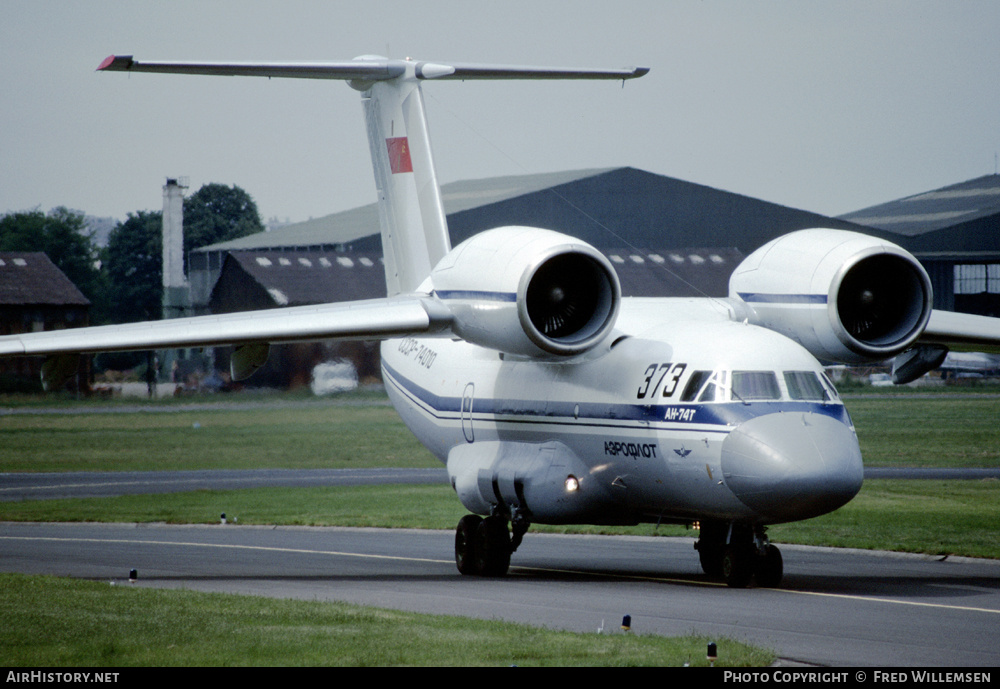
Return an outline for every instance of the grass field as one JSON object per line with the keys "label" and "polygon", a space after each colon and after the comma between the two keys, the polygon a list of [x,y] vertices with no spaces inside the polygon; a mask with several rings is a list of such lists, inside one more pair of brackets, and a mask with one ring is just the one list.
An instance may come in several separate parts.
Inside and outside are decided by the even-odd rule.
{"label": "grass field", "polygon": [[868,396],[846,400],[845,404],[855,423],[866,466],[949,467],[1000,467],[1000,398],[968,394],[927,396],[891,394]]}
{"label": "grass field", "polygon": [[[525,627],[336,605],[114,587],[88,582],[4,575],[0,576],[0,656],[11,666],[286,665],[648,665],[704,664],[704,638],[665,639],[624,635],[575,635]],[[0,472],[363,467],[432,467],[440,464],[411,436],[382,397],[369,395],[332,402],[283,396],[236,404],[160,402],[143,412],[134,403],[42,402],[36,399],[2,400],[18,414],[0,414]],[[449,486],[373,486],[344,488],[210,491],[114,498],[0,503],[0,520],[84,520],[212,523],[222,511],[250,524],[340,525],[452,529],[464,511]],[[773,541],[1000,558],[1000,481],[869,480],[856,499],[835,513],[804,522],[771,527]],[[847,400],[868,466],[993,467],[1000,465],[1000,399],[970,395],[940,397],[888,394]],[[576,531],[654,535],[696,535],[679,527],[641,526],[621,529],[532,527],[532,531]],[[770,662],[772,654],[726,642],[732,665],[760,665]],[[205,643],[206,631],[225,641]],[[432,643],[412,644],[414,638],[433,639]],[[468,649],[460,658],[454,648]]]}
{"label": "grass field", "polygon": [[[330,401],[283,395],[256,398],[218,397],[145,402],[77,402],[56,397],[44,410],[39,408],[48,397],[0,398],[0,471],[70,471],[372,467],[376,466],[427,467],[440,465],[405,428],[383,396],[366,393]],[[963,393],[930,396],[887,392],[845,400],[856,426],[866,466],[953,467],[1000,467],[1000,397]],[[18,414],[2,414],[3,407],[13,408]],[[132,411],[140,406],[156,411]]]}
{"label": "grass field", "polygon": [[[585,634],[541,629],[519,624],[395,611],[328,602],[279,600],[247,596],[138,588],[56,578],[0,574],[0,656],[5,666],[42,667],[285,666],[569,666],[573,665],[610,666],[706,666],[707,639],[693,636],[676,638],[621,633]],[[771,663],[774,654],[725,639],[717,639],[720,666],[759,666]]]}

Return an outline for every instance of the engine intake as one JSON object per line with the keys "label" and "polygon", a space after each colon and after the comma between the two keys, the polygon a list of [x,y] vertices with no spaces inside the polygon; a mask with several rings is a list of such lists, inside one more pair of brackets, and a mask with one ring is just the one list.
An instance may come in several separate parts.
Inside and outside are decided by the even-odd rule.
{"label": "engine intake", "polygon": [[837,314],[843,327],[855,341],[868,348],[897,347],[899,343],[908,339],[926,322],[925,297],[929,296],[924,280],[925,276],[921,267],[914,265],[904,257],[893,254],[878,254],[860,260],[846,271],[836,291]]}
{"label": "engine intake", "polygon": [[453,328],[455,333],[470,342],[511,354],[570,356],[585,352],[604,340],[614,327],[620,302],[620,284],[611,263],[590,245],[565,235],[535,228],[505,227],[481,233],[464,242],[447,255],[434,270],[431,277],[434,294],[447,304],[454,317]]}
{"label": "engine intake", "polygon": [[926,326],[932,309],[932,287],[927,273],[913,256],[894,244],[858,233],[827,229],[811,229],[791,233],[766,244],[745,259],[735,271],[730,281],[730,297],[741,301],[750,307],[748,317],[751,322],[783,333],[802,344],[818,358],[848,363],[887,359],[909,348]]}

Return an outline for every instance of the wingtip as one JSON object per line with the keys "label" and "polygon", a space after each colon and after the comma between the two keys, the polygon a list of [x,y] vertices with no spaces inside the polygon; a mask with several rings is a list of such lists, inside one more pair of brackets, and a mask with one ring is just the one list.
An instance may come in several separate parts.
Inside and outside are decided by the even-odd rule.
{"label": "wingtip", "polygon": [[131,56],[122,56],[110,55],[101,62],[96,71],[120,71],[127,70],[131,65],[133,61]]}

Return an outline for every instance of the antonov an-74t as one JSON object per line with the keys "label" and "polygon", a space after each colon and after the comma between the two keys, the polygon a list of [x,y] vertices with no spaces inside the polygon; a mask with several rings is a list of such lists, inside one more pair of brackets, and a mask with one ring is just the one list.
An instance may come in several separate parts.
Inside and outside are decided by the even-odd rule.
{"label": "antonov an-74t", "polygon": [[586,70],[433,63],[368,56],[337,63],[155,63],[111,56],[98,69],[108,71],[341,79],[361,93],[377,190],[388,297],[374,300],[0,337],[0,355],[47,355],[42,375],[51,388],[76,372],[79,352],[234,344],[233,378],[245,378],[265,361],[270,343],[342,338],[381,339],[383,377],[390,398],[409,429],[446,465],[452,486],[470,513],[457,524],[455,557],[462,574],[501,576],[530,524],[700,523],[698,551],[703,569],[735,586],[776,586],[782,577],[782,557],[764,533],[769,524],[805,519],[835,510],[857,495],[863,480],[862,458],[851,419],[818,360],[849,363],[895,359],[894,378],[904,383],[939,365],[949,346],[1000,345],[1000,320],[933,311],[930,279],[919,263],[899,246],[864,235],[822,228],[794,232],[761,246],[734,270],[727,299],[622,298],[616,273],[605,256],[579,239],[543,229],[515,226],[482,232],[452,249],[431,154],[420,82],[477,79],[633,79],[648,69]]}

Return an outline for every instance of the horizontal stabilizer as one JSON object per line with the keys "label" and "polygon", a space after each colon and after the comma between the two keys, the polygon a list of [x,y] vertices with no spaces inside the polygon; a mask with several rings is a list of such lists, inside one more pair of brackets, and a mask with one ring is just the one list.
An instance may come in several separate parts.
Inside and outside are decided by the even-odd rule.
{"label": "horizontal stabilizer", "polygon": [[343,62],[282,62],[278,63],[222,62],[141,62],[134,60],[132,56],[117,56],[111,55],[98,66],[98,71],[125,71],[204,75],[279,77],[346,80],[361,82],[386,81],[405,75],[411,68],[416,79],[442,79],[461,80],[484,79],[605,79],[620,80],[640,77],[648,72],[649,68],[633,67],[617,69],[589,69],[478,64],[441,64],[366,56]]}

